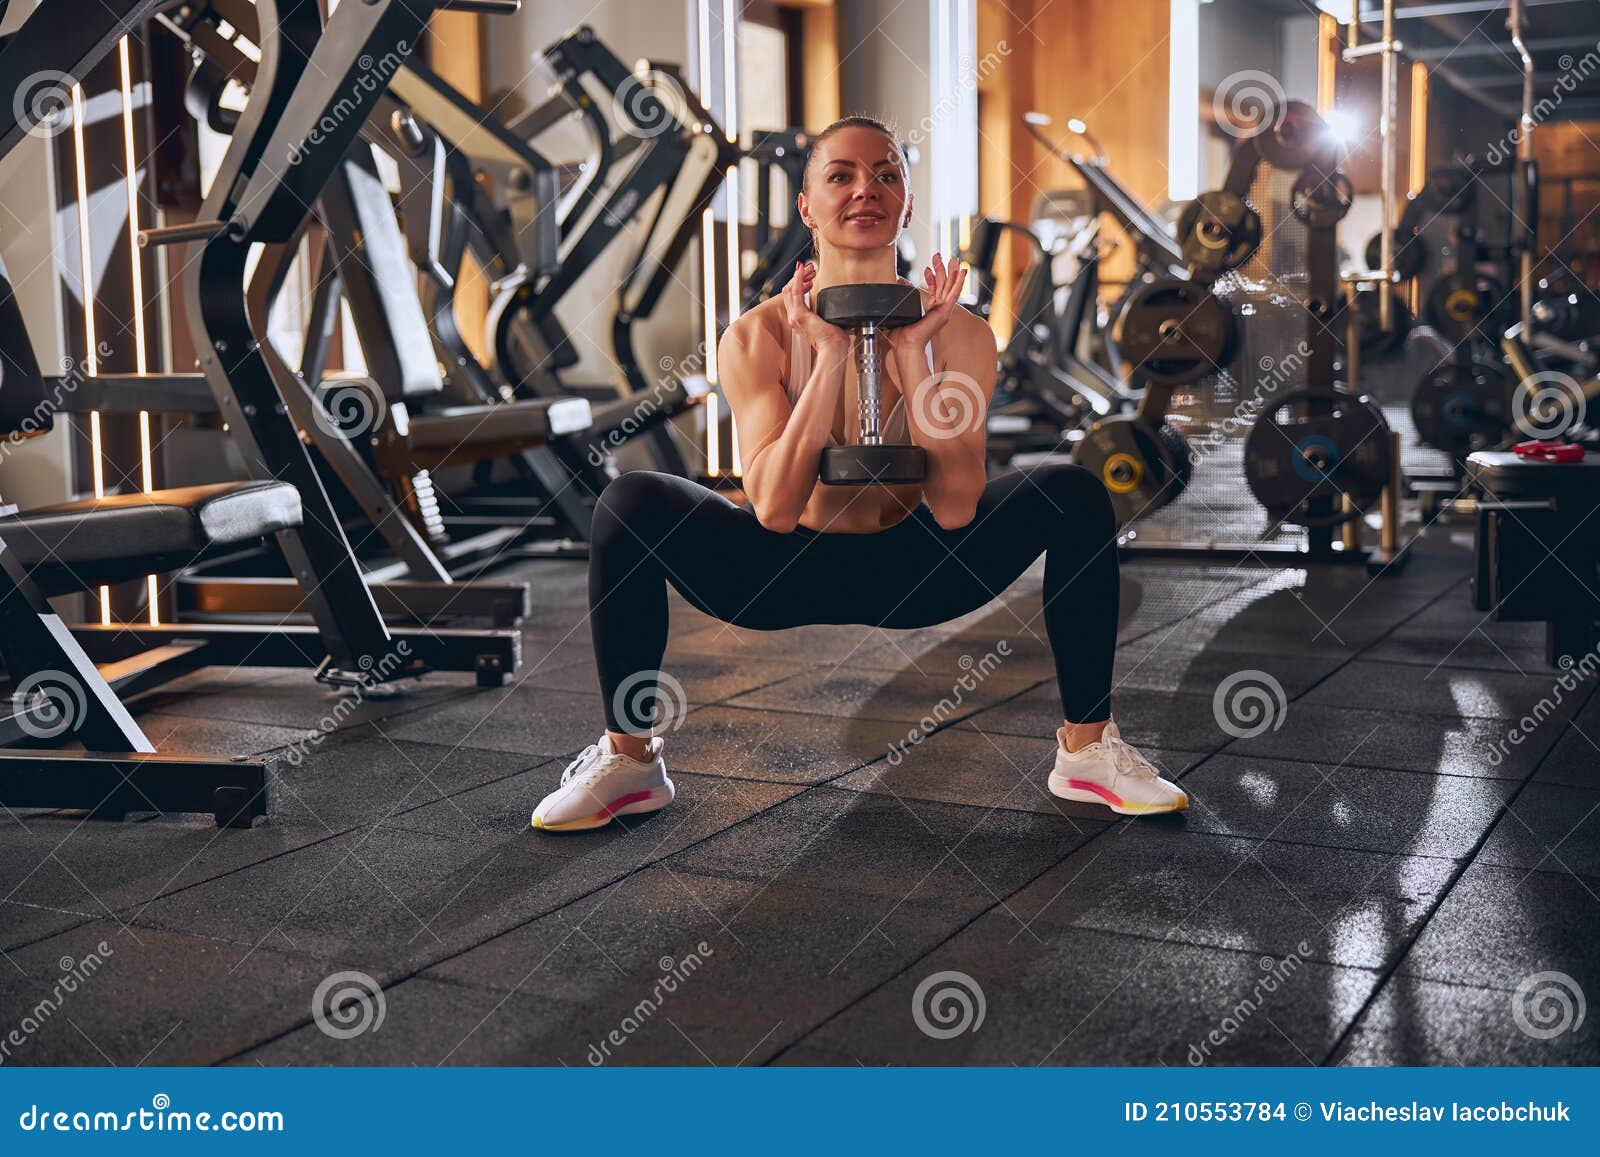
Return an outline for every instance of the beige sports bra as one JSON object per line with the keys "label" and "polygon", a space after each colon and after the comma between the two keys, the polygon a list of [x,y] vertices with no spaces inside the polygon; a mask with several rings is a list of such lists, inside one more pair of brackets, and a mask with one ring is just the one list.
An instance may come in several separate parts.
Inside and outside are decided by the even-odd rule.
{"label": "beige sports bra", "polygon": [[[791,330],[789,371],[786,392],[792,407],[797,403],[813,366],[813,350],[800,332]],[[903,391],[883,423],[883,441],[892,444],[905,444],[911,441],[905,410],[905,395]],[[928,365],[933,366],[934,354],[931,342],[926,346]],[[853,415],[847,415],[847,429],[854,429]],[[830,433],[829,444],[836,444],[836,440]],[[811,298],[808,293],[806,302],[809,306]]]}

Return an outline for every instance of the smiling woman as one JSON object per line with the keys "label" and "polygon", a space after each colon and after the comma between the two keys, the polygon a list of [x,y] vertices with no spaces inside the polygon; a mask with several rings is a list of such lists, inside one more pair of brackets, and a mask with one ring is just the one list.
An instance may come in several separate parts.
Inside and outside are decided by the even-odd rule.
{"label": "smiling woman", "polygon": [[1064,726],[1057,731],[1049,790],[1058,796],[1134,815],[1183,810],[1189,799],[1121,736],[1109,713],[1119,591],[1116,524],[1108,494],[1095,473],[1066,463],[986,480],[986,410],[996,382],[995,338],[985,322],[957,305],[967,271],[937,254],[923,272],[920,321],[876,335],[889,348],[878,369],[886,443],[911,443],[927,456],[919,484],[819,486],[819,467],[827,446],[846,443],[859,392],[848,334],[817,315],[813,295],[831,287],[908,286],[896,274],[897,243],[913,217],[906,153],[891,127],[876,118],[854,115],[827,127],[814,139],[795,207],[813,237],[816,262],[801,263],[782,294],[758,306],[729,326],[718,348],[723,384],[746,452],[744,507],[690,480],[654,472],[634,471],[611,482],[595,509],[590,558],[591,624],[608,730],[567,768],[560,784],[533,812],[535,828],[581,831],[667,806],[676,794],[662,755],[656,712],[668,631],[668,582],[698,609],[730,624],[768,631],[810,624],[855,624],[906,630],[948,622],[993,602],[1045,553],[1044,616],[1054,658]]}

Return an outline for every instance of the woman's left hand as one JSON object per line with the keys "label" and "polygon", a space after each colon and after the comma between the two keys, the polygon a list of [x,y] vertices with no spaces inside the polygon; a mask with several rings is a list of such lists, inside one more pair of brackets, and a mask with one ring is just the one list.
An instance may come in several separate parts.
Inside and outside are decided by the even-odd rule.
{"label": "woman's left hand", "polygon": [[926,303],[922,319],[912,325],[889,331],[890,342],[897,350],[920,350],[945,327],[958,304],[959,298],[966,279],[967,269],[954,259],[948,265],[937,252],[933,258],[933,264],[924,270],[925,285],[930,297]]}

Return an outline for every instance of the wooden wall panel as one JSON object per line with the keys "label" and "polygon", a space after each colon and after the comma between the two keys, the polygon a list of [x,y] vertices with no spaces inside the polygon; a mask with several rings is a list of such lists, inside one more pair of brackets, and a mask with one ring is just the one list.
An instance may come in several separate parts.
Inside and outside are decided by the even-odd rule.
{"label": "wooden wall panel", "polygon": [[[1035,195],[1045,190],[1078,184],[1068,165],[1051,157],[1015,124],[1025,104],[1051,115],[1059,126],[1074,115],[1083,119],[1105,148],[1112,170],[1131,190],[1154,205],[1167,198],[1167,176],[1170,0],[1026,0],[1005,0],[1014,20],[1013,55],[1004,73],[1015,80],[1016,92],[1010,109],[1013,131],[1002,145],[981,144],[980,158],[992,147],[1010,150],[1013,216],[1025,220]],[[1123,246],[1102,266],[1102,278],[1114,282],[1129,277],[1133,266],[1130,246]]]}

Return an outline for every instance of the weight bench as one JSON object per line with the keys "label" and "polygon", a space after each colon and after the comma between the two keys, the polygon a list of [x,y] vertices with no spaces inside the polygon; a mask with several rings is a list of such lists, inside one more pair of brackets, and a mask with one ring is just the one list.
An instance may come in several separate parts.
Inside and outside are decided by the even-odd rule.
{"label": "weight bench", "polygon": [[[23,512],[0,513],[0,647],[12,685],[11,707],[0,724],[0,807],[86,809],[97,817],[121,817],[131,811],[210,812],[219,825],[244,827],[266,813],[271,761],[157,753],[118,695],[138,693],[206,664],[203,644],[179,642],[97,667],[45,599],[181,568],[207,547],[254,541],[301,525],[300,494],[287,482],[233,482],[71,501]],[[29,343],[8,343],[0,373],[0,434],[13,437],[43,434],[53,427],[54,407]],[[0,329],[15,333],[23,324],[9,282],[0,268]],[[80,742],[83,752],[31,746]]]}
{"label": "weight bench", "polygon": [[1576,462],[1545,462],[1526,459],[1508,451],[1478,451],[1466,459],[1467,483],[1479,493],[1472,583],[1473,607],[1501,621],[1544,621],[1546,625],[1546,659],[1553,666],[1571,666],[1593,650],[1600,613],[1600,518],[1591,517],[1600,505],[1600,453],[1591,452]]}

